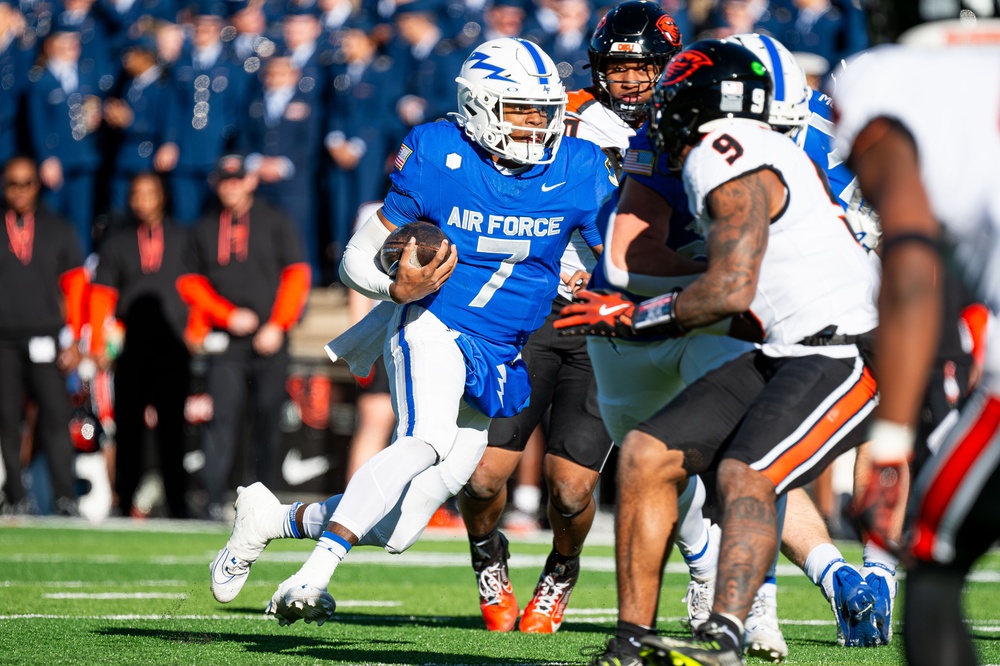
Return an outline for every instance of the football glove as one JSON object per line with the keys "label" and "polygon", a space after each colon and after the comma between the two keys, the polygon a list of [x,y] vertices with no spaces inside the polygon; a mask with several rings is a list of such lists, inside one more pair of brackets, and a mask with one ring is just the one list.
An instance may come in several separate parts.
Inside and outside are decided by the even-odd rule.
{"label": "football glove", "polygon": [[869,483],[863,495],[854,505],[852,512],[860,525],[865,538],[898,558],[902,556],[900,545],[890,538],[894,527],[893,522],[897,507],[901,501],[905,502],[906,498],[902,496],[902,479],[908,462],[901,461],[893,463],[873,462],[869,470]]}
{"label": "football glove", "polygon": [[560,319],[556,320],[553,325],[560,335],[584,335],[617,338],[630,338],[635,337],[632,327],[632,316],[636,306],[630,301],[626,300],[622,294],[605,290],[582,290],[577,292],[572,303],[564,307],[560,313]]}

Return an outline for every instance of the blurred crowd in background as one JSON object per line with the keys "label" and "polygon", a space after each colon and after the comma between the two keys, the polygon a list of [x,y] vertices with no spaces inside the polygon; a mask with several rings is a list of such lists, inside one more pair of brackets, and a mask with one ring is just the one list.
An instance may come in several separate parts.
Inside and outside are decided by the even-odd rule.
{"label": "blurred crowd in background", "polygon": [[[455,107],[455,73],[477,43],[500,36],[521,36],[536,42],[555,59],[569,91],[590,85],[587,48],[595,24],[613,4],[603,0],[200,0],[194,4],[173,0],[3,0],[0,13],[0,165],[15,154],[33,155],[40,164],[44,202],[74,223],[86,255],[124,210],[128,183],[134,174],[156,170],[168,179],[168,211],[179,224],[192,225],[212,201],[207,177],[219,157],[232,151],[247,154],[260,179],[259,197],[286,212],[299,227],[315,284],[331,284],[359,204],[382,197],[387,183],[387,162],[411,126],[443,117]],[[682,31],[684,41],[752,31],[769,32],[798,54],[808,73],[820,79],[841,59],[868,46],[867,15],[856,0],[662,0]]]}

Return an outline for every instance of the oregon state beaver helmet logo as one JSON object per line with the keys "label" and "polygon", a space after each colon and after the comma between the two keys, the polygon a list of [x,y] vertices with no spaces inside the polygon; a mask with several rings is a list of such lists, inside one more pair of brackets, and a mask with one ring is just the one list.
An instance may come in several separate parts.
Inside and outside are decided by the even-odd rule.
{"label": "oregon state beaver helmet logo", "polygon": [[657,19],[656,27],[670,44],[674,46],[680,47],[682,42],[681,34],[678,27],[670,15],[664,14]]}
{"label": "oregon state beaver helmet logo", "polygon": [[687,78],[700,68],[706,66],[710,66],[714,64],[712,60],[704,53],[700,51],[683,51],[670,60],[662,82],[662,86],[668,86],[674,84]]}

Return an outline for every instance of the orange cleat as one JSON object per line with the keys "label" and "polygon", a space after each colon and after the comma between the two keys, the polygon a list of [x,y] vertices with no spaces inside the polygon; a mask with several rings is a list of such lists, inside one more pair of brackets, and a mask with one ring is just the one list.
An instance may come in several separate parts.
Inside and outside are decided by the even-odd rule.
{"label": "orange cleat", "polygon": [[560,628],[570,597],[578,578],[579,570],[579,560],[575,558],[569,562],[551,567],[548,561],[536,587],[534,596],[526,607],[520,622],[519,628],[522,633],[537,633],[548,634],[555,633]]}
{"label": "orange cleat", "polygon": [[507,562],[509,555],[507,539],[498,531],[497,539],[478,545],[472,544],[473,560],[473,567],[477,577],[480,599],[480,606],[486,628],[490,631],[505,632],[513,629],[519,614],[519,607],[509,577]]}

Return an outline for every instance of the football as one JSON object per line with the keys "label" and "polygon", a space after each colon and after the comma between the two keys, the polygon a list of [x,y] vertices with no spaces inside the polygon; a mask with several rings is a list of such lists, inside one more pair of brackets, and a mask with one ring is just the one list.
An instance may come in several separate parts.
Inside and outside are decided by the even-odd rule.
{"label": "football", "polygon": [[437,226],[429,222],[417,221],[396,228],[386,239],[379,254],[379,260],[382,270],[391,277],[395,276],[403,250],[411,237],[416,239],[416,246],[415,251],[411,256],[411,264],[417,267],[424,266],[432,260],[440,248],[441,241],[447,239],[445,233]]}

